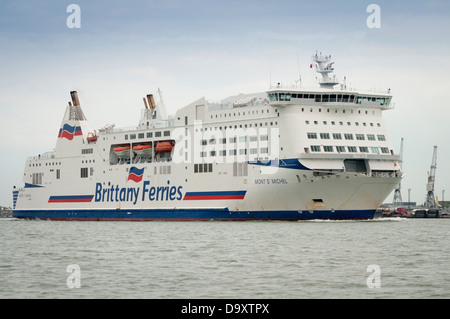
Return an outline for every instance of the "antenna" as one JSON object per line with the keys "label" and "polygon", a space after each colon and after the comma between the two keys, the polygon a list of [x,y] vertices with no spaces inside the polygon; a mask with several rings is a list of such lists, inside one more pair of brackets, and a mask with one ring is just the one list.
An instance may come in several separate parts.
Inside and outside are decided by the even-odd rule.
{"label": "antenna", "polygon": [[271,83],[271,59],[269,56],[269,83],[270,81],[269,85],[269,89],[270,89],[272,88]]}
{"label": "antenna", "polygon": [[297,57],[298,73],[299,78],[298,79],[300,86],[301,88],[301,78],[300,67],[298,55],[298,52],[296,52]]}

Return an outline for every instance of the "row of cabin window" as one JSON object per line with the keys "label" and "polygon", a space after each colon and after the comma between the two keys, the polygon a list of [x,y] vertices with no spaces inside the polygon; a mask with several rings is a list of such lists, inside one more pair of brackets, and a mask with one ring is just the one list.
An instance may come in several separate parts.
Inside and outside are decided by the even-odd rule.
{"label": "row of cabin window", "polygon": [[[336,152],[341,153],[345,153],[347,148],[348,153],[357,153],[359,148],[359,152],[364,153],[369,153],[370,148],[370,152],[376,154],[380,154],[380,149],[382,154],[389,154],[389,149],[386,147],[370,147],[362,146],[358,147],[354,146],[335,146],[336,150]],[[311,148],[311,152],[321,152],[322,150],[322,146],[318,145],[311,145],[310,150]],[[323,151],[326,152],[334,152],[334,146],[323,146]]]}
{"label": "row of cabin window", "polygon": [[[241,143],[246,142],[250,139],[250,142],[254,142],[258,141],[258,136],[249,136],[251,137],[245,136],[240,136],[239,138],[239,142]],[[213,138],[208,140],[203,138],[199,143],[203,146],[210,144],[208,145],[214,145],[218,142],[215,138]],[[237,137],[231,137],[228,139],[228,143],[237,143]],[[225,144],[227,143],[227,139],[225,138],[219,138],[218,140],[219,144]],[[259,141],[268,141],[268,135],[261,135],[259,139],[261,140]]]}
{"label": "row of cabin window", "polygon": [[[234,129],[243,128],[249,128],[253,127],[253,124],[251,123],[247,124],[234,125]],[[271,122],[259,123],[259,127],[265,126],[269,126],[278,125],[277,121],[273,122]],[[204,128],[196,129],[196,133],[197,132],[200,130],[200,132],[205,131],[213,131],[213,127],[206,127]],[[227,128],[232,129],[233,129],[233,125],[229,125],[231,126],[227,126],[221,127],[223,126],[218,127],[214,127],[214,130],[222,130],[222,128],[226,130]],[[256,128],[258,127],[258,123],[254,123],[254,127]]]}
{"label": "row of cabin window", "polygon": [[[61,162],[52,162],[48,163],[45,163],[45,166],[48,166],[61,165]],[[34,164],[29,164],[29,167],[40,167],[41,165],[41,163],[38,163]]]}
{"label": "row of cabin window", "polygon": [[[315,120],[317,121],[313,121],[314,125],[318,125],[319,123],[319,121]],[[309,125],[310,123],[310,121],[309,120],[305,120],[305,124]],[[344,122],[343,121],[339,121],[339,125],[343,126],[344,124]],[[326,121],[322,121],[323,125],[327,125],[329,123]],[[359,126],[360,123],[358,122],[354,122],[355,126]],[[362,122],[362,124],[364,127],[368,125],[367,124],[366,122]],[[331,125],[336,125],[336,123],[335,121],[331,121]],[[352,124],[352,123],[348,121],[347,124],[347,126],[351,126]],[[372,128],[374,125],[374,123],[370,122],[372,123],[369,123]],[[377,127],[381,127],[381,124],[379,123],[377,123]]]}
{"label": "row of cabin window", "polygon": [[[125,140],[131,139],[130,140],[136,139],[136,135],[138,139],[145,138],[153,138],[153,132],[148,132],[146,133],[138,133],[137,135],[135,134],[126,134],[125,136]],[[160,131],[156,132],[155,133],[155,137],[161,137],[162,132]],[[170,136],[170,131],[164,131],[164,133],[163,133],[165,137]]]}
{"label": "row of cabin window", "polygon": [[[308,139],[317,139],[318,136],[317,133],[309,132],[307,134]],[[354,138],[353,134],[349,133],[344,133],[344,136],[345,140],[353,140]],[[340,133],[332,133],[333,139],[340,140],[342,139],[342,134]],[[320,138],[323,139],[330,139],[330,133],[320,133]],[[356,138],[356,140],[365,140],[365,135],[363,134],[355,134]],[[373,134],[367,134],[367,140],[371,141],[375,141],[375,135]],[[377,135],[378,142],[379,141],[386,141],[385,135]]]}
{"label": "row of cabin window", "polygon": [[[363,110],[358,110],[358,114],[363,114],[367,115],[369,114],[368,110],[362,111]],[[340,110],[336,108],[335,110],[334,108],[334,112],[337,113],[340,111],[343,113],[341,114],[345,114],[347,110],[345,109]],[[314,112],[314,108],[310,107],[309,110],[310,113]],[[318,112],[320,113],[322,112],[322,108],[318,108]],[[301,110],[303,112],[305,112],[306,111],[304,107],[302,107]],[[327,113],[330,113],[330,108],[328,108],[326,109]],[[354,110],[350,110],[350,114],[353,114],[354,112]],[[372,115],[375,115],[375,111],[373,109],[372,111]]]}
{"label": "row of cabin window", "polygon": [[[229,117],[235,116],[242,116],[241,115],[239,111],[236,115],[236,113],[228,113]],[[258,110],[252,110],[247,112],[248,115],[252,114],[254,115],[256,111],[256,114],[258,114]],[[215,118],[221,117],[222,117],[222,114],[217,114],[216,113]],[[223,113],[224,117],[227,117],[227,113]],[[246,114],[245,110],[243,113],[243,116],[247,115]],[[264,114],[264,110],[261,110],[261,114]],[[214,117],[214,115],[211,115],[211,119],[213,119]],[[269,113],[269,109],[266,109],[266,112]],[[277,110],[276,111],[277,113]]]}
{"label": "row of cabin window", "polygon": [[[226,156],[226,150],[222,150],[216,151],[214,150],[209,152],[209,156],[211,157],[220,156]],[[261,155],[262,154],[267,154],[270,152],[269,151],[268,147],[263,147],[259,149]],[[249,150],[249,154],[254,155],[258,154],[258,149],[256,148],[250,148]],[[231,156],[236,156],[237,154],[237,150],[235,149],[230,149],[232,150],[228,150],[228,155]],[[247,155],[247,149],[239,149],[239,155]],[[202,151],[201,153],[200,151],[200,157],[207,157],[208,155],[206,151]]]}

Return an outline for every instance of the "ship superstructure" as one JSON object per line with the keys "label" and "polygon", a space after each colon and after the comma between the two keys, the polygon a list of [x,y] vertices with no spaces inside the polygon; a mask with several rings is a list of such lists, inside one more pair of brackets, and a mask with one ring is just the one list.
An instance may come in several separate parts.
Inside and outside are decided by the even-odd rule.
{"label": "ship superstructure", "polygon": [[130,128],[116,128],[112,123],[96,131],[91,130],[81,108],[77,93],[71,92],[72,101],[68,105],[58,133],[55,151],[28,158],[25,166],[24,187],[14,189],[14,216],[20,218],[95,220],[237,220],[260,219],[291,220],[314,219],[371,219],[380,204],[392,191],[400,181],[402,173],[397,163],[399,156],[394,153],[381,112],[392,108],[390,92],[380,93],[349,90],[335,80],[330,56],[314,55],[313,60],[322,78],[320,87],[312,89],[276,87],[263,92],[233,96],[216,103],[209,103],[202,98],[178,110],[174,116],[166,116],[163,102],[156,103],[152,94],[144,97],[144,108],[137,126]]}

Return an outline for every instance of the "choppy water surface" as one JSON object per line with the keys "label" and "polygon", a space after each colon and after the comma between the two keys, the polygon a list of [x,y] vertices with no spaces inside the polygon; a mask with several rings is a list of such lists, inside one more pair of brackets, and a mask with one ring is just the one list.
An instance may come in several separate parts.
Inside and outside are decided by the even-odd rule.
{"label": "choppy water surface", "polygon": [[[450,219],[404,219],[394,218],[369,221],[241,222],[80,222],[28,221],[13,219],[0,219],[0,298],[262,298],[446,298],[450,298],[450,269],[449,265]],[[67,283],[76,283],[78,273],[80,288],[69,288]],[[79,266],[79,272],[67,269],[74,265]],[[370,287],[378,282],[380,288],[368,288],[368,277]],[[381,271],[372,273],[373,266]]]}

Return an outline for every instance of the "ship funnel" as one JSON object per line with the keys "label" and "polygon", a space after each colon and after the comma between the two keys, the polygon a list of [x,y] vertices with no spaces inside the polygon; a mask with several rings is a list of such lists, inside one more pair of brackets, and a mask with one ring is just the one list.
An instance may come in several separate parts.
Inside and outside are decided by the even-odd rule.
{"label": "ship funnel", "polygon": [[143,98],[144,106],[145,104],[145,109],[148,109],[148,107],[146,98]]}
{"label": "ship funnel", "polygon": [[147,97],[147,98],[149,105],[150,109],[153,110],[156,108],[156,104],[154,100],[154,98],[152,94],[148,94]]}
{"label": "ship funnel", "polygon": [[77,93],[76,91],[71,91],[70,93],[72,101],[72,102],[73,103],[69,102],[69,120],[86,120],[86,119],[80,106],[80,104]]}
{"label": "ship funnel", "polygon": [[71,91],[70,93],[72,100],[74,106],[80,106],[80,105],[77,93],[76,91]]}

